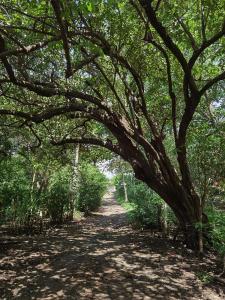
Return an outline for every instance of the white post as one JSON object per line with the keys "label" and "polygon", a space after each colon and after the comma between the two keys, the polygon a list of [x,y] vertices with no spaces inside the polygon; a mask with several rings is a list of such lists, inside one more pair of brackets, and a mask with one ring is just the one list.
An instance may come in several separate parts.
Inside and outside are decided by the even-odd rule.
{"label": "white post", "polygon": [[73,164],[73,172],[71,182],[71,191],[70,208],[70,218],[73,219],[74,209],[75,203],[78,198],[79,188],[79,172],[78,168],[79,160],[79,148],[80,148],[79,144],[76,144],[75,147],[74,151]]}
{"label": "white post", "polygon": [[128,202],[127,187],[126,182],[125,183],[124,177],[124,173],[123,175],[123,185],[125,198],[125,202]]}

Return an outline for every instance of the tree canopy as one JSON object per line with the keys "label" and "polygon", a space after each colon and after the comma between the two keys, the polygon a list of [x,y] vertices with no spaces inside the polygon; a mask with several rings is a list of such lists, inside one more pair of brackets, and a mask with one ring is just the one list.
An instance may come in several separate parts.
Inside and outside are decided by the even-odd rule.
{"label": "tree canopy", "polygon": [[[188,237],[189,241],[200,234],[194,228],[194,223],[203,222],[206,218],[203,213],[204,199],[202,192],[193,179],[193,171],[189,164],[188,155],[193,152],[189,145],[200,122],[219,131],[224,125],[223,91],[225,74],[224,67],[224,1],[200,0],[182,1],[151,1],[145,0],[115,1],[111,0],[79,1],[40,0],[26,1],[3,0],[0,6],[0,46],[1,122],[8,127],[26,127],[30,129],[39,144],[44,135],[55,145],[62,145],[68,143],[80,143],[101,146],[120,156],[131,165],[137,178],[143,181],[166,201],[175,213]],[[214,118],[212,110],[216,111],[218,119]]]}

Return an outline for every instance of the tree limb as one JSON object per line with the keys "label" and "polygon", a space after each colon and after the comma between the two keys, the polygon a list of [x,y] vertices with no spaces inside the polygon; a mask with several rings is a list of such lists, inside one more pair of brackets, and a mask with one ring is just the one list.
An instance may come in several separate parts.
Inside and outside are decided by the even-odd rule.
{"label": "tree limb", "polygon": [[118,146],[118,145],[113,144],[113,142],[112,141],[108,139],[105,141],[103,141],[99,139],[91,137],[83,137],[81,138],[66,138],[59,141],[56,141],[52,140],[51,143],[53,145],[57,145],[74,144],[78,143],[81,144],[85,144],[94,145],[98,146],[103,147],[117,154],[118,155],[122,155],[122,153]]}
{"label": "tree limb", "polygon": [[223,71],[223,72],[212,79],[205,84],[200,91],[200,95],[202,95],[215,84],[219,82],[220,81],[225,79],[225,71]]}
{"label": "tree limb", "polygon": [[43,42],[39,42],[39,43],[27,46],[24,46],[20,48],[16,49],[6,50],[0,53],[0,57],[1,59],[7,57],[12,56],[16,56],[20,54],[28,54],[32,52],[43,48],[47,46],[49,43],[54,42],[60,40],[60,37],[54,37],[54,38],[47,40]]}
{"label": "tree limb", "polygon": [[194,65],[196,61],[203,52],[203,51],[209,47],[221,38],[224,37],[225,33],[225,21],[224,23],[221,30],[211,38],[210,39],[203,42],[201,46],[197,50],[193,52],[193,54],[188,63],[188,64],[191,69]]}
{"label": "tree limb", "polygon": [[196,92],[197,88],[194,81],[193,77],[191,73],[191,70],[183,54],[179,48],[174,42],[163,25],[158,19],[150,1],[146,0],[139,0],[139,1],[141,5],[144,9],[150,23],[155,29],[167,47],[179,62],[184,72],[187,76],[188,81],[191,88],[193,92]]}
{"label": "tree limb", "polygon": [[53,7],[57,21],[59,25],[61,33],[63,44],[65,55],[66,60],[67,64],[66,73],[66,78],[67,78],[73,75],[72,68],[70,53],[69,44],[67,34],[67,30],[65,24],[66,23],[62,20],[60,3],[59,0],[51,0],[51,3]]}
{"label": "tree limb", "polygon": [[196,51],[198,48],[195,40],[192,34],[184,22],[178,17],[177,18],[177,19],[179,23],[188,37],[193,50]]}
{"label": "tree limb", "polygon": [[163,55],[166,61],[167,69],[168,87],[169,93],[171,100],[172,112],[172,116],[173,130],[175,141],[177,141],[177,133],[176,116],[176,109],[177,101],[176,96],[173,89],[173,84],[172,80],[171,67],[169,57],[165,49],[159,44],[153,40],[151,42]]}
{"label": "tree limb", "polygon": [[[1,60],[4,66],[10,80],[12,82],[13,82],[15,85],[17,81],[12,67],[10,63],[8,61],[6,57],[2,57]],[[0,54],[6,51],[6,47],[4,38],[0,35]]]}

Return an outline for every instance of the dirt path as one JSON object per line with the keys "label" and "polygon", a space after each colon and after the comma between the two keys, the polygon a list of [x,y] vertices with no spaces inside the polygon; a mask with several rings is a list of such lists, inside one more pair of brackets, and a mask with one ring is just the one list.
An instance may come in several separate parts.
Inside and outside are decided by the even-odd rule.
{"label": "dirt path", "polygon": [[134,231],[127,225],[124,209],[116,203],[111,193],[105,197],[103,206],[99,212],[78,224],[74,223],[58,229],[46,236],[26,237],[17,237],[16,242],[4,253],[0,253],[0,299],[74,299],[83,300],[94,299],[98,300],[109,299],[115,300],[120,299],[154,299],[179,299],[183,300],[200,299],[208,300],[219,299],[225,299],[222,287],[216,286],[203,285],[197,278],[195,274],[204,274],[206,268],[214,262],[206,259],[202,264],[191,254],[181,249],[175,250],[171,242],[152,235],[148,232]]}

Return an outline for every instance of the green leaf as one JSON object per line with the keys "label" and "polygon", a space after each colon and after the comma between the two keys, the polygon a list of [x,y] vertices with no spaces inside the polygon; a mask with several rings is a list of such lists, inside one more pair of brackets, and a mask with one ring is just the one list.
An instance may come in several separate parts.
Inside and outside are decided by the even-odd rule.
{"label": "green leaf", "polygon": [[87,8],[89,12],[92,12],[93,10],[93,6],[91,2],[88,2],[87,4]]}

